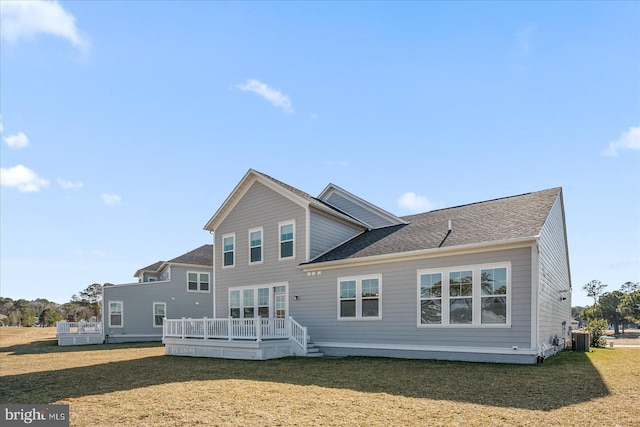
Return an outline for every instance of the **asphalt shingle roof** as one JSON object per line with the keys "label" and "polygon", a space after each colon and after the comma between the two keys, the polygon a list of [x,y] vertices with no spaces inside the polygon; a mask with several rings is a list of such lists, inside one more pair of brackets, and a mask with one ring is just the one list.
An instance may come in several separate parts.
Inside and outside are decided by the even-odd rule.
{"label": "asphalt shingle roof", "polygon": [[316,263],[438,248],[446,235],[448,230],[448,221],[452,220],[452,231],[442,245],[443,248],[456,246],[532,237],[538,235],[554,203],[561,191],[560,187],[492,200],[402,217],[408,224],[394,226],[367,231],[310,262]]}
{"label": "asphalt shingle roof", "polygon": [[168,261],[170,263],[189,264],[207,266],[213,266],[213,245],[209,244],[205,244],[205,245],[184,254]]}
{"label": "asphalt shingle roof", "polygon": [[[168,263],[201,265],[204,266],[213,266],[213,245],[209,244],[204,245],[168,261]],[[139,269],[136,273],[137,276],[142,271],[154,272],[158,272],[159,270],[165,263],[164,261],[159,261],[146,267]]]}

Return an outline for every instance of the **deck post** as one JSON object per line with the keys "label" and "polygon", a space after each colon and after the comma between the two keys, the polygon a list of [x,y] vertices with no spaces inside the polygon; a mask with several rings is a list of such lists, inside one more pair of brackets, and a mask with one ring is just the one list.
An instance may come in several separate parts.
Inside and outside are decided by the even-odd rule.
{"label": "deck post", "polygon": [[205,317],[203,318],[204,338],[205,340],[208,339],[208,332],[207,321],[207,317]]}
{"label": "deck post", "polygon": [[228,340],[231,341],[232,339],[232,319],[233,318],[229,317],[227,322],[228,326]]}
{"label": "deck post", "polygon": [[257,342],[261,342],[262,340],[262,335],[261,318],[259,314],[258,317],[254,319],[254,320],[256,327],[256,336]]}
{"label": "deck post", "polygon": [[185,339],[185,319],[186,321],[185,317],[182,317],[181,322],[181,338],[184,339]]}
{"label": "deck post", "polygon": [[80,334],[82,334],[82,328],[83,330],[82,324],[83,326],[83,320],[81,320],[78,324],[78,329],[77,333]]}

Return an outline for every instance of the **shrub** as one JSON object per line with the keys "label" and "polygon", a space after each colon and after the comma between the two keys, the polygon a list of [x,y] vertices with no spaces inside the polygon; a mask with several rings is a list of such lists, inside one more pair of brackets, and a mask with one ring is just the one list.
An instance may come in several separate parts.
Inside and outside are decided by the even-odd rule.
{"label": "shrub", "polygon": [[587,330],[590,332],[590,346],[593,347],[604,348],[607,344],[606,339],[602,338],[608,326],[607,320],[603,319],[593,319],[588,322]]}

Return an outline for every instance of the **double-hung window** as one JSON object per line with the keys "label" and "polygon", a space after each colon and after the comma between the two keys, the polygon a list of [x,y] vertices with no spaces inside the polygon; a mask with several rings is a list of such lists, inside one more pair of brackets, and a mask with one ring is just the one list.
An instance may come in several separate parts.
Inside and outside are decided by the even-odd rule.
{"label": "double-hung window", "polygon": [[153,302],[153,327],[163,327],[163,320],[166,315],[166,303],[158,302]]}
{"label": "double-hung window", "polygon": [[235,265],[235,234],[230,234],[222,236],[223,246],[223,267],[231,267]]}
{"label": "double-hung window", "polygon": [[209,292],[209,273],[193,272],[187,272],[187,283],[188,291],[193,292]]}
{"label": "double-hung window", "polygon": [[349,319],[381,319],[381,275],[372,275],[370,276],[347,277],[338,279],[338,319],[348,320]]}
{"label": "double-hung window", "polygon": [[263,233],[263,228],[257,228],[249,230],[249,263],[252,264],[258,263],[262,263],[263,259],[263,243],[262,239]]}
{"label": "double-hung window", "polygon": [[508,326],[510,322],[510,310],[509,306],[510,290],[510,263],[501,263],[499,264],[443,268],[436,270],[418,270],[418,326]]}
{"label": "double-hung window", "polygon": [[109,301],[109,327],[123,327],[123,301]]}
{"label": "double-hung window", "polygon": [[292,221],[285,222],[279,223],[279,259],[284,259],[295,258],[295,223],[296,222]]}

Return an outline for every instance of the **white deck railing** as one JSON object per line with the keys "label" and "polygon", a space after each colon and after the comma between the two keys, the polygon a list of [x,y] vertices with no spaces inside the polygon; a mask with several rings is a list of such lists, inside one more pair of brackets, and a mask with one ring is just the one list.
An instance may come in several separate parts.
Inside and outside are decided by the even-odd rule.
{"label": "white deck railing", "polygon": [[187,318],[177,319],[164,319],[163,326],[163,338],[200,339],[252,340],[259,341],[271,339],[290,339],[294,341],[306,352],[307,342],[307,329],[290,317],[288,318],[252,318],[242,319],[232,318],[212,319],[208,318],[196,319]]}
{"label": "white deck railing", "polygon": [[101,334],[102,332],[101,322],[75,322],[59,321],[56,325],[56,335],[65,334]]}

